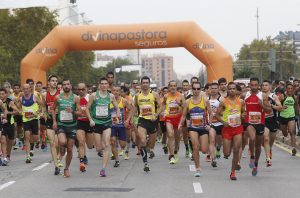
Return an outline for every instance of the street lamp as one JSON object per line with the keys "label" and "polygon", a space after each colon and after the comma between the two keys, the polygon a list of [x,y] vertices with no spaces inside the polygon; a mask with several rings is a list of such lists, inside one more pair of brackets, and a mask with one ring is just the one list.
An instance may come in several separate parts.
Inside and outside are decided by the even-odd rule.
{"label": "street lamp", "polygon": [[70,5],[72,6],[67,6],[60,8],[54,10],[57,11],[67,8],[74,8],[78,6],[76,5]]}
{"label": "street lamp", "polygon": [[83,11],[82,13],[78,13],[73,15],[68,16],[61,21],[61,26],[63,24],[66,19],[76,16],[81,15],[83,17],[85,13]]}

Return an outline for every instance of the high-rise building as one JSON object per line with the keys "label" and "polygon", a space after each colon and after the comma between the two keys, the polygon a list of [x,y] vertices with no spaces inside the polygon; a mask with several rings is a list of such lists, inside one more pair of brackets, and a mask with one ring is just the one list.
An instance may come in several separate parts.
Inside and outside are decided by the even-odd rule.
{"label": "high-rise building", "polygon": [[142,58],[142,76],[147,76],[151,78],[152,80],[151,84],[152,83],[157,84],[158,88],[165,86],[167,86],[169,81],[174,80],[173,58],[172,56],[168,56],[161,54],[157,55],[152,56],[154,57],[146,57]]}

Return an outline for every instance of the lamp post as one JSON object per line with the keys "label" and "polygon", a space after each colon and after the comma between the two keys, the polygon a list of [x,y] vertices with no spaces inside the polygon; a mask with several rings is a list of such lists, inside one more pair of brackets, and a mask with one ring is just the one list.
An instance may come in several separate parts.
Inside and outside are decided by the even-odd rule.
{"label": "lamp post", "polygon": [[68,16],[61,21],[61,25],[63,25],[64,21],[69,18],[76,16],[81,15],[83,19],[83,15],[85,14],[83,11],[82,13],[78,13],[73,15]]}

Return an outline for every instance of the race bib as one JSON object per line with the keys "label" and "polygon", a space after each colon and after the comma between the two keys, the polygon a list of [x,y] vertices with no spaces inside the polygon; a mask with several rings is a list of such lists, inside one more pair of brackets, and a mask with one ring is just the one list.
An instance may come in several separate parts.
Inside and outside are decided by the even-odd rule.
{"label": "race bib", "polygon": [[96,116],[97,118],[106,117],[108,116],[108,106],[106,105],[100,105],[96,106]]}
{"label": "race bib", "polygon": [[179,108],[178,104],[174,103],[170,103],[169,106],[169,114],[172,115],[177,115],[179,112]]}
{"label": "race bib", "polygon": [[141,115],[144,116],[152,116],[152,106],[150,105],[143,105],[141,108]]}
{"label": "race bib", "polygon": [[73,121],[73,114],[64,110],[62,111],[60,111],[60,118],[61,122],[69,122]]}
{"label": "race bib", "polygon": [[234,127],[240,126],[241,124],[241,119],[240,114],[232,114],[234,115],[229,115],[228,118],[228,122],[229,126]]}
{"label": "race bib", "polygon": [[199,127],[204,125],[204,119],[203,115],[193,115],[195,116],[191,116],[191,126],[194,127]]}
{"label": "race bib", "polygon": [[33,111],[29,110],[28,110],[24,112],[25,118],[30,118],[34,115]]}
{"label": "race bib", "polygon": [[261,122],[261,112],[249,112],[249,123],[252,124],[260,124]]}
{"label": "race bib", "polygon": [[53,102],[47,104],[47,109],[49,113],[52,113],[53,109],[52,106],[53,108]]}

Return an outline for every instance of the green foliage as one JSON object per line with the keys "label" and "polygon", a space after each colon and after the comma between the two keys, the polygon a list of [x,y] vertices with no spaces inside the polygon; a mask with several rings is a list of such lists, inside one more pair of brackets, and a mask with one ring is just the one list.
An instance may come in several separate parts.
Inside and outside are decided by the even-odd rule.
{"label": "green foliage", "polygon": [[[241,48],[237,59],[234,64],[235,65],[234,72],[234,78],[248,78],[254,76],[259,77],[263,79],[270,79],[270,65],[269,52],[272,48],[276,50],[276,68],[275,79],[279,79],[281,75],[284,80],[288,79],[293,73],[293,65],[294,63],[292,51],[293,47],[292,44],[287,43],[285,40],[282,40],[281,43],[277,43],[273,42],[269,36],[265,39],[259,40],[253,40],[249,45],[245,45]],[[296,68],[297,73],[300,68],[298,65]],[[280,75],[280,65],[283,72]]]}
{"label": "green foliage", "polygon": [[1,70],[0,78],[0,82],[9,81],[13,83],[19,82],[19,67],[21,61],[30,50],[44,37],[57,25],[56,17],[56,13],[50,11],[46,8],[28,8],[26,9],[14,9],[12,13],[7,10],[0,10],[0,66]]}

